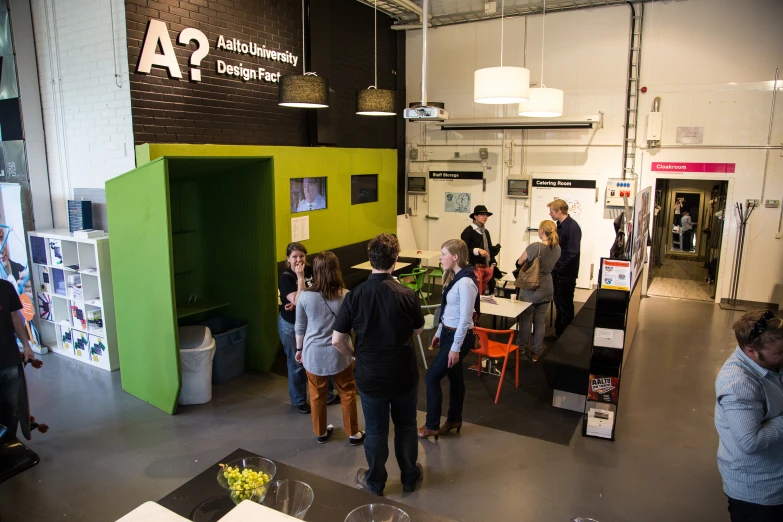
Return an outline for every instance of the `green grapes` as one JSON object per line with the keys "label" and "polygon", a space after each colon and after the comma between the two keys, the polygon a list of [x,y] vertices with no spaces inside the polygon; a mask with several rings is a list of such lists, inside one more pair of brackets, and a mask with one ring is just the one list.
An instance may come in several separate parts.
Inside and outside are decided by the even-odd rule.
{"label": "green grapes", "polygon": [[254,490],[267,484],[272,479],[268,475],[262,472],[257,472],[247,468],[244,469],[240,472],[238,467],[225,467],[223,473],[229,484],[231,498],[237,503],[250,499]]}

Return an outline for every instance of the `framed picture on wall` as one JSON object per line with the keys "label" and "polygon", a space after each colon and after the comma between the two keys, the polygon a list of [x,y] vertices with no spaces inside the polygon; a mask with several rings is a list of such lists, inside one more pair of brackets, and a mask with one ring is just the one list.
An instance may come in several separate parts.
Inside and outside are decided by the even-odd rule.
{"label": "framed picture on wall", "polygon": [[378,201],[378,174],[359,174],[351,176],[351,204],[354,205],[374,202]]}
{"label": "framed picture on wall", "polygon": [[290,197],[291,213],[302,212],[327,209],[327,177],[306,177],[304,178],[294,178],[290,180]]}

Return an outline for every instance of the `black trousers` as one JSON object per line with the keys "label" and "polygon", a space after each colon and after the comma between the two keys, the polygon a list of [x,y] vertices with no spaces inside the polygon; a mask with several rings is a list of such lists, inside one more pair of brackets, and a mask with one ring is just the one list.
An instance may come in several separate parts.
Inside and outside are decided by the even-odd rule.
{"label": "black trousers", "polygon": [[783,505],[779,505],[771,506],[755,504],[735,499],[728,497],[728,508],[732,522],[778,522],[783,521]]}
{"label": "black trousers", "polygon": [[574,295],[576,284],[576,278],[553,273],[554,293],[554,303],[556,308],[557,314],[555,322],[556,335],[560,336],[570,324],[574,317]]}

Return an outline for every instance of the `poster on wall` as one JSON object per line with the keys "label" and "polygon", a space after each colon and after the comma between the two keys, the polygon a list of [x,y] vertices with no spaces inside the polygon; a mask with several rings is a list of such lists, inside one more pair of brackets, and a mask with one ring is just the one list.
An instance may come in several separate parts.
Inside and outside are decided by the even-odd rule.
{"label": "poster on wall", "polygon": [[471,213],[471,194],[466,192],[446,192],[445,197],[445,212],[464,213]]}
{"label": "poster on wall", "polygon": [[648,187],[636,194],[633,212],[633,239],[631,247],[631,289],[635,286],[647,260],[647,245],[650,226],[650,207],[652,191],[652,187]]}
{"label": "poster on wall", "polygon": [[33,301],[32,283],[30,266],[28,261],[22,210],[21,191],[21,186],[17,184],[0,183],[0,277],[12,284],[19,295],[23,307],[21,311],[32,347],[36,352],[41,353],[40,344],[40,337],[32,322],[35,312]]}
{"label": "poster on wall", "polygon": [[21,185],[11,184],[0,183],[0,277],[13,283],[19,294],[25,293],[33,300],[31,276],[28,266],[27,253],[22,213],[21,192]]}

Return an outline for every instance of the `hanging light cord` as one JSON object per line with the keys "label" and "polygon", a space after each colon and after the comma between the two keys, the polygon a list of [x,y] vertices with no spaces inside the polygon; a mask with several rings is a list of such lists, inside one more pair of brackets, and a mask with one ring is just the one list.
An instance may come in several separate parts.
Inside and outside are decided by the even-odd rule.
{"label": "hanging light cord", "polygon": [[503,65],[503,54],[504,32],[504,0],[502,0],[501,7],[501,42],[500,63],[501,68]]}
{"label": "hanging light cord", "polygon": [[545,24],[546,4],[546,0],[544,0],[543,4],[542,25],[542,41],[541,74],[541,83],[540,87],[545,89],[544,80],[544,53],[545,31]]}
{"label": "hanging light cord", "polygon": [[377,88],[377,79],[377,0],[375,0],[374,15],[374,64],[375,69],[374,82],[374,88],[378,89]]}
{"label": "hanging light cord", "polygon": [[305,24],[305,0],[302,0],[302,30],[303,44],[302,55],[303,71],[303,75],[307,75],[306,66],[306,59]]}

